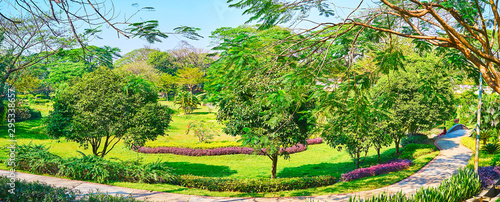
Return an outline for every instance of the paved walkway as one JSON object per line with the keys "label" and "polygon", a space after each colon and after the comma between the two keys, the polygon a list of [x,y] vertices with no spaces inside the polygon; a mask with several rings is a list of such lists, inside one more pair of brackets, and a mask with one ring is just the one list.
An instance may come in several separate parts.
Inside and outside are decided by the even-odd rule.
{"label": "paved walkway", "polygon": [[[152,201],[163,201],[174,202],[178,201],[203,202],[277,202],[300,201],[306,201],[311,198],[314,201],[347,201],[351,195],[355,195],[365,197],[382,192],[394,193],[401,190],[405,193],[413,193],[421,187],[434,186],[439,185],[442,180],[452,175],[460,167],[466,166],[473,152],[460,144],[460,139],[466,134],[466,130],[458,130],[443,136],[436,141],[436,144],[441,150],[440,154],[433,160],[418,172],[411,176],[395,184],[386,187],[373,190],[354,193],[333,195],[301,197],[277,198],[233,198],[211,197],[194,196],[178,194],[158,192],[112,186],[80,181],[63,179],[52,177],[21,173],[17,173],[17,178],[21,180],[45,182],[58,187],[68,187],[79,190],[85,193],[91,190],[96,190],[110,194],[122,194],[127,195],[132,194],[132,196],[138,199]],[[0,170],[0,175],[8,175],[9,171]]]}

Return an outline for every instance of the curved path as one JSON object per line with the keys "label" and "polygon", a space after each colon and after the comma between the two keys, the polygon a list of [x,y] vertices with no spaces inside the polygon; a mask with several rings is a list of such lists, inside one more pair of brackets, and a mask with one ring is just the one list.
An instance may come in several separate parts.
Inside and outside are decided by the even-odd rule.
{"label": "curved path", "polygon": [[[460,144],[460,139],[468,132],[465,130],[457,130],[440,137],[435,143],[441,150],[439,155],[419,171],[411,176],[395,184],[385,187],[373,190],[354,193],[332,195],[318,196],[274,198],[231,198],[194,196],[150,191],[99,184],[87,182],[63,179],[52,177],[21,173],[17,173],[17,179],[31,181],[39,181],[60,187],[70,187],[86,193],[91,190],[96,190],[110,194],[123,194],[127,195],[132,194],[132,196],[138,199],[152,201],[167,201],[171,202],[178,201],[215,202],[271,202],[306,201],[310,199],[313,201],[347,201],[351,195],[366,197],[383,192],[394,193],[401,190],[405,193],[413,193],[418,189],[422,187],[433,186],[439,185],[442,180],[450,176],[460,168],[466,166],[472,154],[472,151]],[[10,173],[4,170],[0,170],[0,174],[5,176]]]}

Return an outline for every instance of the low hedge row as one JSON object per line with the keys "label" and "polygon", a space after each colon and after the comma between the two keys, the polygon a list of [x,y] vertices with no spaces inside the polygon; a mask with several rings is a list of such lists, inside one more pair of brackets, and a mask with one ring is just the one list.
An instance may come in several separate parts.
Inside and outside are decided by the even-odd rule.
{"label": "low hedge row", "polygon": [[220,178],[204,177],[188,175],[179,176],[178,185],[191,188],[196,188],[214,191],[232,191],[252,193],[257,192],[272,192],[292,190],[302,189],[325,186],[335,184],[338,180],[332,176],[319,176],[295,178],[259,179],[240,179]]}
{"label": "low hedge row", "polygon": [[[29,201],[46,202],[72,202],[76,201],[87,202],[132,202],[139,201],[131,197],[115,196],[102,193],[95,193],[93,192],[83,195],[79,191],[63,187],[54,187],[41,182],[28,182],[24,180],[20,181],[15,181],[13,185],[14,189],[14,195],[8,191],[13,188],[9,178],[0,175],[0,201],[9,202],[25,202]],[[82,196],[77,198],[78,195]]]}
{"label": "low hedge row", "polygon": [[481,185],[478,174],[474,173],[473,169],[464,169],[460,168],[458,172],[442,182],[438,187],[432,187],[422,188],[412,195],[406,195],[401,192],[391,195],[385,193],[381,193],[377,196],[374,196],[370,198],[361,199],[356,196],[350,198],[349,202],[394,202],[392,201],[404,202],[461,202],[474,196],[481,191]]}
{"label": "low hedge row", "polygon": [[[194,149],[190,148],[168,147],[158,147],[154,148],[146,147],[140,147],[135,151],[142,153],[166,153],[179,155],[192,156],[216,156],[221,155],[244,154],[252,154],[255,152],[253,148],[243,147],[229,147],[209,149]],[[306,150],[307,146],[303,145],[299,143],[299,144],[286,148],[281,148],[280,151],[281,153],[285,152],[289,154],[297,153]],[[306,140],[307,144],[309,145],[322,143],[322,138],[315,138]],[[262,151],[257,154],[261,155],[265,155]]]}
{"label": "low hedge row", "polygon": [[186,144],[188,143],[170,142],[166,142],[155,141],[151,142],[146,142],[145,147],[153,148],[166,147],[188,148],[195,149],[213,149],[217,148],[234,147],[240,147],[242,146],[241,142],[228,141],[222,142],[213,142],[207,143],[209,142],[196,143],[192,143]]}
{"label": "low hedge row", "polygon": [[402,159],[400,160],[395,160],[387,163],[375,165],[367,168],[360,168],[347,173],[341,175],[341,179],[346,182],[366,177],[378,175],[401,170],[408,168],[412,164],[411,160],[406,159]]}

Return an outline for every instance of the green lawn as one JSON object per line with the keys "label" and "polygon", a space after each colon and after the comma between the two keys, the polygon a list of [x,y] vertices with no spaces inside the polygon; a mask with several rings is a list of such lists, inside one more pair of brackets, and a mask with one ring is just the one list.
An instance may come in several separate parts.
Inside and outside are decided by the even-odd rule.
{"label": "green lawn", "polygon": [[[237,178],[270,178],[271,162],[267,157],[258,155],[231,155],[194,157],[169,154],[149,154],[137,153],[126,148],[123,143],[119,143],[105,158],[127,160],[141,158],[145,164],[159,159],[168,163],[169,167],[174,168],[173,172],[177,174],[189,174],[199,176]],[[438,152],[421,156],[414,160],[415,164],[410,169],[354,181],[346,183],[342,182],[330,186],[300,190],[271,193],[261,193],[255,194],[231,192],[214,192],[165,184],[151,184],[114,182],[112,185],[176,193],[212,196],[284,196],[317,195],[351,192],[374,189],[392,184],[414,173],[436,156]],[[331,175],[338,177],[342,174],[355,169],[353,162],[346,151],[338,151],[325,144],[310,145],[306,151],[290,155],[290,160],[280,159],[278,163],[277,177],[288,177]],[[56,140],[49,138],[44,131],[43,119],[39,119],[16,123],[16,138],[19,144],[35,143],[50,146],[50,152],[65,158],[81,155],[76,151],[81,151],[87,154],[91,154],[91,150],[82,148],[76,143],[67,141],[63,138]],[[214,120],[215,114],[206,112],[207,108],[202,107],[192,115],[174,115],[172,124],[167,132],[168,136],[159,138],[156,142],[179,142],[187,144],[196,144],[197,138],[193,135],[185,135],[185,128],[190,120]],[[376,151],[370,150],[366,160],[361,166],[365,167],[377,164]],[[395,157],[394,153],[395,149],[391,147],[382,149],[383,162]],[[220,141],[234,142],[237,138],[222,134],[215,140]],[[6,133],[1,133],[0,142],[4,146],[8,143]],[[0,157],[2,161],[8,157],[4,147],[4,152],[0,152]],[[223,127],[214,121],[214,127],[221,129]],[[6,169],[5,164],[1,163],[0,169]],[[5,125],[0,130],[6,131]]]}

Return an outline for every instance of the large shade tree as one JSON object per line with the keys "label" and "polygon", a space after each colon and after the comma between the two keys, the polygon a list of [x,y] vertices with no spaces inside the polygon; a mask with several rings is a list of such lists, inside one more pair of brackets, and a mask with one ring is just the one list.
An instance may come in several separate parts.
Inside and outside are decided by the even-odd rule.
{"label": "large shade tree", "polygon": [[[340,20],[335,21],[319,22],[314,26],[305,30],[301,30],[296,34],[308,36],[303,41],[317,37],[321,38],[313,46],[332,43],[341,35],[348,33],[356,39],[362,34],[384,33],[412,39],[423,49],[429,49],[433,46],[452,49],[456,56],[452,61],[464,66],[471,66],[475,72],[481,72],[487,84],[497,92],[500,92],[500,73],[498,69],[500,64],[499,52],[500,30],[500,14],[498,10],[498,2],[491,0],[453,0],[449,1],[435,0],[424,1],[420,0],[401,0],[397,1],[381,0],[380,7],[359,9],[364,1],[360,0],[359,6]],[[306,1],[300,0],[287,1],[283,0],[272,1],[264,0],[231,0],[232,6],[245,9],[244,13],[253,15],[249,21],[257,20],[262,24],[261,28],[268,28],[274,25],[289,22],[297,22],[308,17],[312,10],[317,9],[321,15],[329,16],[334,14],[335,1],[317,0]],[[354,34],[348,30],[355,30]]]}
{"label": "large shade tree", "polygon": [[124,141],[128,147],[133,148],[144,145],[146,141],[156,139],[158,135],[163,135],[171,120],[170,115],[171,111],[166,107],[157,103],[157,93],[153,85],[139,77],[133,75],[125,77],[106,68],[100,68],[95,71],[85,75],[70,86],[60,90],[54,100],[54,109],[48,119],[47,133],[54,137],[65,137],[69,140],[79,143],[85,147],[90,146],[94,155],[103,157],[109,153],[120,141]]}

